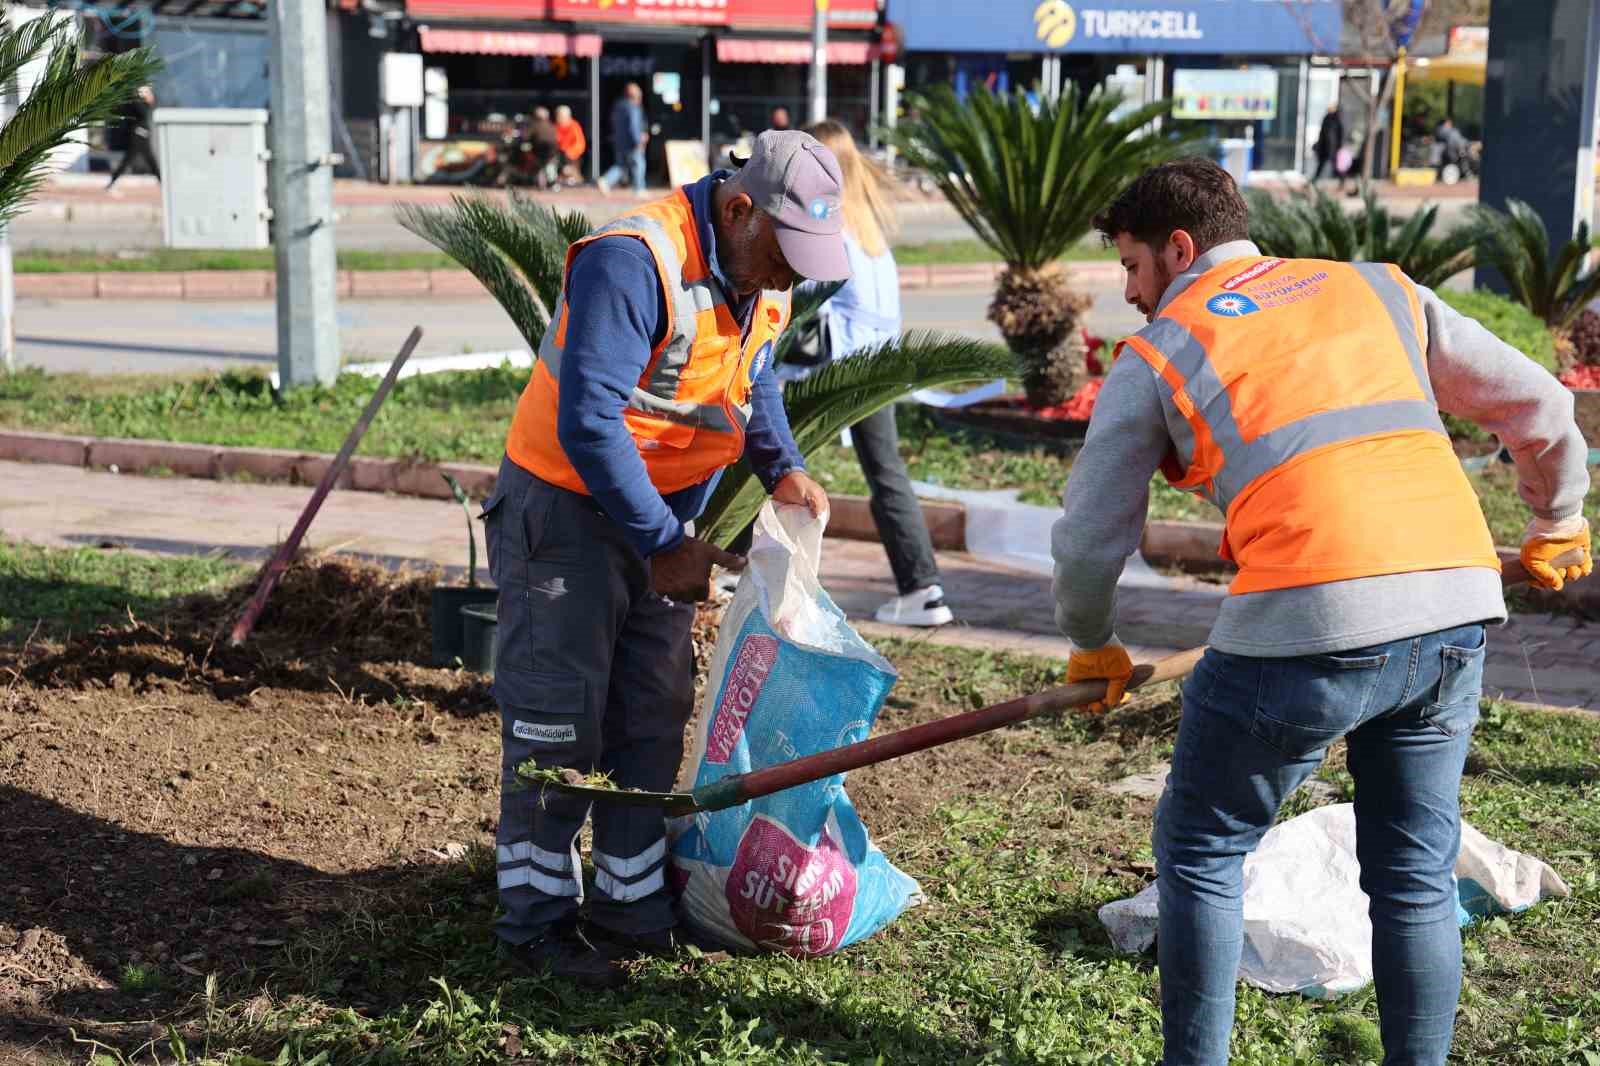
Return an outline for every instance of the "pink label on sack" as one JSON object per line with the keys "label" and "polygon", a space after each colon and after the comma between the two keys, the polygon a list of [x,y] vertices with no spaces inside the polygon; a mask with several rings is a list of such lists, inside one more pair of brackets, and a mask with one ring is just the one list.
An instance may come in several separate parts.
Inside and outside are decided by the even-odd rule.
{"label": "pink label on sack", "polygon": [[857,873],[836,841],[824,830],[816,847],[806,847],[772,819],[757,815],[743,836],[724,887],[733,922],[742,934],[760,946],[798,956],[829,954],[841,945],[852,915],[857,886]]}
{"label": "pink label on sack", "polygon": [[775,664],[780,644],[773,636],[751,635],[745,638],[735,662],[728,673],[719,705],[708,735],[705,760],[709,764],[724,765],[729,761],[744,731],[747,718]]}

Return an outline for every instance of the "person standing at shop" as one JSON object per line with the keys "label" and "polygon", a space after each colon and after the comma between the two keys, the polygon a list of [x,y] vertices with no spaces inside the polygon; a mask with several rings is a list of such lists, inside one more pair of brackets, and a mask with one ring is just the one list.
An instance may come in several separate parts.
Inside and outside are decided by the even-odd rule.
{"label": "person standing at shop", "polygon": [[583,126],[573,116],[571,108],[566,105],[559,105],[555,111],[555,123],[561,160],[561,179],[565,182],[576,182],[581,172],[579,164],[587,149],[587,140]]}
{"label": "person standing at shop", "polygon": [[[887,243],[895,222],[890,178],[860,153],[847,127],[826,119],[807,128],[837,158],[843,179],[844,236],[851,276],[825,306],[821,318],[825,359],[843,358],[899,337],[902,326],[897,266]],[[854,425],[849,434],[870,491],[870,510],[896,581],[899,595],[878,608],[875,617],[879,622],[917,626],[941,626],[953,621],[952,611],[944,601],[941,578],[925,520],[899,451],[894,407],[889,405]]]}
{"label": "person standing at shop", "polygon": [[614,103],[610,115],[610,135],[616,160],[599,181],[599,189],[604,195],[626,175],[629,179],[636,196],[642,196],[645,190],[645,147],[649,137],[643,107],[643,91],[638,83],[631,82],[626,85],[623,95]]}

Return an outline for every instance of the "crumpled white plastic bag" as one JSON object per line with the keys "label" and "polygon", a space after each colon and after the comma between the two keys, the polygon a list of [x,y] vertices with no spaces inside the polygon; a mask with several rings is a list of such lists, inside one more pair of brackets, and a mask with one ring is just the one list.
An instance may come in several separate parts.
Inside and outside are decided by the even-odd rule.
{"label": "crumpled white plastic bag", "polygon": [[[1364,988],[1372,980],[1370,902],[1359,885],[1353,804],[1337,804],[1319,808],[1272,828],[1244,864],[1244,944],[1239,975],[1252,985],[1273,992],[1299,992],[1319,999]],[[1566,897],[1571,890],[1545,862],[1494,842],[1463,820],[1461,848],[1456,867],[1459,924],[1493,913],[1522,911],[1545,897]],[[1142,953],[1155,941],[1158,917],[1158,888],[1154,882],[1133,897],[1106,904],[1097,912],[1118,951]]]}

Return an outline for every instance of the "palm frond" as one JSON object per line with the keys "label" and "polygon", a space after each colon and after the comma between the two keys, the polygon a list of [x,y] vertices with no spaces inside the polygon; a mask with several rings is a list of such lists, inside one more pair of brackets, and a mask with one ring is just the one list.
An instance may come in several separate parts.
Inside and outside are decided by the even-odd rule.
{"label": "palm frond", "polygon": [[514,189],[510,197],[510,212],[527,227],[527,234],[537,239],[522,242],[527,245],[515,259],[523,266],[524,273],[547,308],[554,307],[565,277],[566,253],[569,246],[590,234],[594,226],[582,211],[563,212],[540,203]]}
{"label": "palm frond", "polygon": [[1473,207],[1469,216],[1479,261],[1495,268],[1505,282],[1512,299],[1526,307],[1554,331],[1569,328],[1587,306],[1600,292],[1600,271],[1588,268],[1591,252],[1589,228],[1581,224],[1573,239],[1553,247],[1541,216],[1524,201],[1508,199],[1506,212],[1482,205]]}
{"label": "palm frond", "polygon": [[1364,191],[1362,209],[1352,214],[1318,188],[1282,201],[1261,190],[1245,190],[1250,209],[1250,235],[1265,254],[1282,257],[1394,263],[1418,283],[1434,288],[1473,265],[1480,238],[1471,226],[1461,227],[1441,239],[1430,236],[1439,214],[1434,206],[1415,212],[1403,222],[1384,208],[1370,188]]}
{"label": "palm frond", "polygon": [[518,197],[507,207],[484,197],[455,196],[449,207],[398,206],[396,216],[401,225],[449,255],[477,278],[504,309],[533,351],[537,353],[564,280],[566,250],[569,244],[591,232],[592,226],[581,212],[564,213]]}
{"label": "palm frond", "polygon": [[1070,83],[1057,100],[1031,105],[1022,92],[996,96],[983,87],[961,100],[949,85],[939,85],[911,101],[920,116],[889,131],[889,138],[911,165],[925,171],[976,235],[1011,266],[1032,271],[1055,261],[1089,232],[1094,214],[1142,170],[1182,153],[1194,134],[1155,134],[1150,125],[1170,110],[1170,101],[1145,105],[1114,119],[1121,97],[1098,89],[1086,94]]}
{"label": "palm frond", "polygon": [[80,128],[109,120],[159,68],[159,63],[147,48],[81,63],[79,43],[72,20],[45,15],[19,28],[8,25],[0,29],[0,84],[8,81],[48,51],[41,75],[0,133],[0,225],[18,216],[49,174],[52,153]]}
{"label": "palm frond", "polygon": [[772,359],[774,367],[787,361],[796,344],[809,332],[817,328],[817,320],[823,307],[844,285],[843,281],[811,284],[798,287],[793,291],[790,322],[776,343]]}
{"label": "palm frond", "polygon": [[13,27],[8,24],[0,35],[0,85],[11,85],[18,77],[24,67],[34,62],[52,45],[63,24],[49,17],[39,17],[19,27]]}
{"label": "palm frond", "polygon": [[[956,335],[916,332],[828,364],[814,374],[787,387],[784,402],[797,446],[808,458],[845,428],[915,390],[1016,375],[1018,369],[1013,355],[1000,345]],[[743,460],[726,471],[696,525],[698,536],[725,548],[753,519],[765,498],[764,489]]]}

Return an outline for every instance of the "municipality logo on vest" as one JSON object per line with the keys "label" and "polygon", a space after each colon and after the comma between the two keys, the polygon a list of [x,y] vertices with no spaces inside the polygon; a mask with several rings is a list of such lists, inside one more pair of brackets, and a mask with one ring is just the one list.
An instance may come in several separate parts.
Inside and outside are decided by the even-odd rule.
{"label": "municipality logo on vest", "polygon": [[1262,308],[1248,296],[1237,293],[1223,293],[1210,298],[1205,305],[1206,309],[1213,314],[1224,317],[1239,317],[1257,312]]}
{"label": "municipality logo on vest", "polygon": [[773,342],[769,340],[763,344],[751,362],[749,373],[749,380],[753,384],[767,364],[773,349]]}

